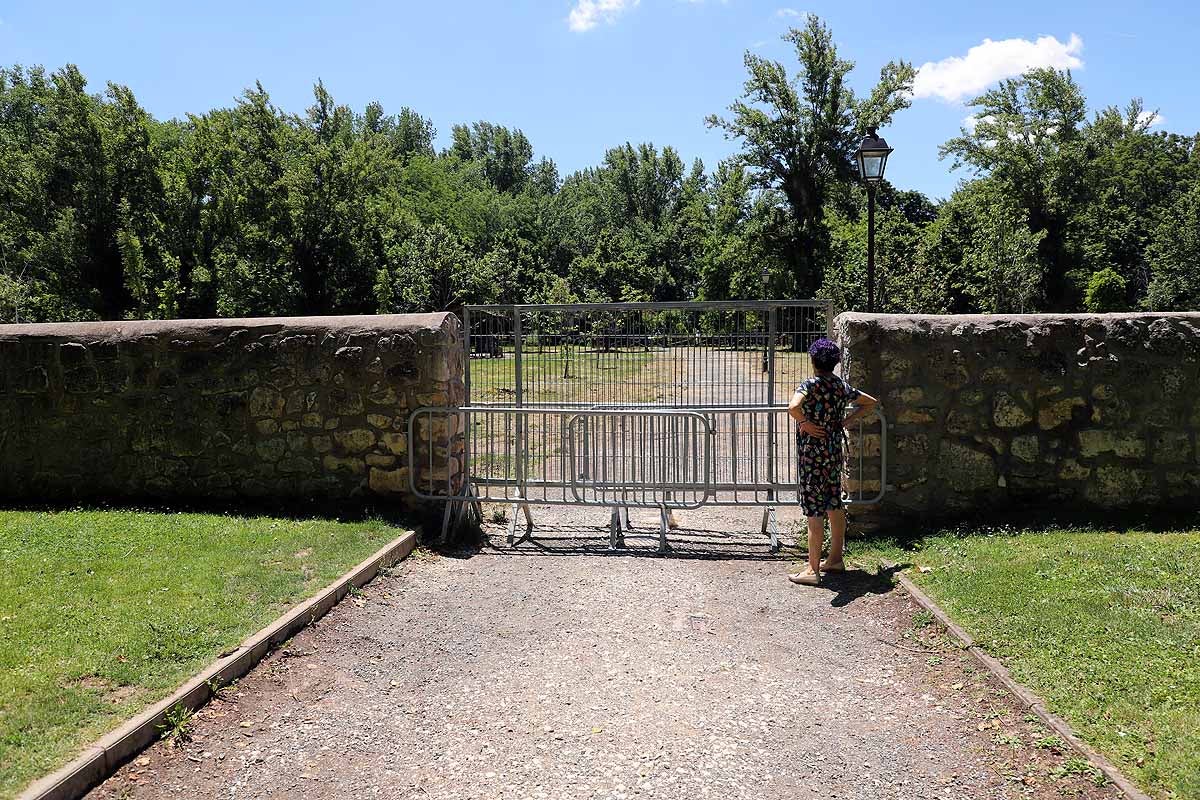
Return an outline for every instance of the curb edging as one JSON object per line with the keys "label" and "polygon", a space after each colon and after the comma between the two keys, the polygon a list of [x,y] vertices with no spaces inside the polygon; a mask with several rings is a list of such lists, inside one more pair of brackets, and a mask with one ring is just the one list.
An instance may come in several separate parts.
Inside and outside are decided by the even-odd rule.
{"label": "curb edging", "polygon": [[1039,718],[1078,754],[1098,769],[1130,800],[1153,800],[1150,796],[1139,789],[1112,763],[1080,738],[1067,722],[1048,710],[1044,699],[1016,680],[1002,663],[982,650],[962,628],[952,621],[943,609],[902,573],[897,572],[896,579],[917,604],[931,613],[962,646],[967,651],[1029,710]]}
{"label": "curb edging", "polygon": [[416,532],[409,531],[389,543],[316,594],[295,604],[270,624],[247,638],[238,646],[189,679],[173,693],[84,748],[83,752],[64,767],[36,781],[18,795],[17,800],[78,800],[112,774],[122,765],[159,738],[159,727],[170,710],[180,705],[194,712],[207,703],[214,694],[213,687],[225,685],[249,672],[273,649],[322,617],[349,593],[351,587],[361,587],[376,577],[380,570],[404,559],[416,548]]}

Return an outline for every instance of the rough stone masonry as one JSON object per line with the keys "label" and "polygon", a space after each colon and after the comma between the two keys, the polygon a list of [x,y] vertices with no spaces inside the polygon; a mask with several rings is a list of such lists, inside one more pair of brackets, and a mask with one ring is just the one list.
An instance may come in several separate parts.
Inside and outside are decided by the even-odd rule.
{"label": "rough stone masonry", "polygon": [[[846,371],[851,382],[880,398],[888,421],[888,495],[863,517],[869,525],[887,524],[911,516],[961,517],[964,513],[1051,504],[1060,509],[1106,509],[1146,506],[1200,509],[1200,314],[952,316],[845,314],[835,320],[836,334],[846,349]],[[879,459],[878,437],[863,442],[864,456]]]}
{"label": "rough stone masonry", "polygon": [[461,332],[456,316],[444,314],[78,323],[0,326],[0,498],[9,501],[118,500],[267,498],[330,501],[372,497],[414,507],[408,466],[410,449],[415,448],[418,485],[453,486],[462,467],[462,437],[451,414],[420,426],[414,441],[407,439],[409,411],[422,405],[459,406],[463,400]]}

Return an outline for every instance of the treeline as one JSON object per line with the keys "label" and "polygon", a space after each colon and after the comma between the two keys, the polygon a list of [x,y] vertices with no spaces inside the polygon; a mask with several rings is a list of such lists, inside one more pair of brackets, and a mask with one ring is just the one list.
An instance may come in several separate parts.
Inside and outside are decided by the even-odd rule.
{"label": "treeline", "polygon": [[[846,309],[865,306],[866,200],[849,159],[865,124],[885,125],[908,105],[914,69],[903,61],[886,65],[872,93],[859,99],[846,86],[852,64],[838,58],[829,30],[814,17],[788,35],[798,60],[792,69],[747,53],[745,96],[707,122],[741,143],[742,152],[708,172],[699,161],[687,165],[673,148],[626,144],[607,151],[600,165],[563,177],[520,131],[485,122],[453,126],[450,147],[437,152],[433,122],[408,107],[390,115],[377,103],[358,113],[338,103],[318,81],[312,106],[301,116],[279,110],[259,85],[232,106],[182,120],[158,121],[141,108],[129,89],[111,83],[102,94],[90,93],[79,69],[0,68],[0,322],[95,319],[367,313],[451,308],[466,302],[555,302],[824,296]],[[876,220],[879,310],[919,312],[1162,309],[1200,308],[1200,153],[1196,137],[1157,132],[1139,101],[1088,116],[1081,92],[1068,73],[1037,69],[974,100],[974,123],[943,146],[944,155],[971,176],[943,203],[884,184]]]}

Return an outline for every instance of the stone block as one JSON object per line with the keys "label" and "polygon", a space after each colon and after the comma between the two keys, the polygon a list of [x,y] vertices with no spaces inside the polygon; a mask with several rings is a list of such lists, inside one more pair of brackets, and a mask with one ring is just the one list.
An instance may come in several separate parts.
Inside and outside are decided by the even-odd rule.
{"label": "stone block", "polygon": [[928,454],[929,446],[928,436],[923,434],[916,434],[912,435],[902,435],[895,437],[895,445],[898,453],[908,458],[913,459],[923,458]]}
{"label": "stone block", "polygon": [[281,459],[286,451],[286,442],[284,438],[280,437],[275,437],[260,441],[255,444],[255,451],[259,457],[268,462],[273,462]]}
{"label": "stone block", "polygon": [[354,415],[361,414],[364,409],[363,400],[361,394],[341,389],[332,389],[328,397],[330,410],[335,414],[344,415]]}
{"label": "stone block", "polygon": [[251,416],[255,418],[277,418],[283,415],[285,401],[282,395],[273,388],[266,386],[260,386],[253,390],[249,399],[249,411]]}
{"label": "stone block", "polygon": [[970,389],[961,392],[958,398],[961,404],[970,406],[977,405],[983,402],[985,395],[983,391],[978,389]]}
{"label": "stone block", "polygon": [[1050,430],[1072,421],[1075,409],[1086,407],[1086,402],[1080,397],[1067,397],[1056,401],[1040,409],[1038,413],[1038,423],[1040,428],[1044,430]]}
{"label": "stone block", "polygon": [[998,427],[1006,429],[1013,429],[1022,427],[1032,422],[1032,417],[1025,407],[1016,399],[1006,392],[997,392],[993,398],[993,422]]}
{"label": "stone block", "polygon": [[922,408],[914,409],[910,408],[906,408],[899,411],[896,415],[896,423],[902,425],[920,425],[929,424],[934,422],[936,409]]}
{"label": "stone block", "polygon": [[388,451],[395,455],[404,455],[407,451],[407,434],[396,432],[389,432],[381,435],[380,441]]}
{"label": "stone block", "polygon": [[1162,431],[1155,434],[1151,440],[1150,452],[1154,462],[1160,464],[1178,464],[1191,462],[1193,457],[1191,438],[1186,431]]}
{"label": "stone block", "polygon": [[1108,508],[1116,508],[1145,503],[1153,499],[1155,493],[1148,491],[1151,483],[1149,473],[1141,469],[1116,465],[1100,466],[1086,488],[1085,495],[1089,500],[1097,505]]}
{"label": "stone block", "polygon": [[944,442],[939,453],[939,473],[955,492],[973,492],[995,486],[998,472],[992,456],[957,442]]}
{"label": "stone block", "polygon": [[1026,462],[1033,462],[1037,460],[1040,454],[1040,443],[1038,437],[1033,435],[1021,435],[1013,438],[1010,445],[1010,451],[1015,459]]}
{"label": "stone block", "polygon": [[372,413],[367,415],[367,423],[373,427],[381,429],[386,429],[391,426],[393,419],[392,417],[385,415]]}
{"label": "stone block", "polygon": [[335,456],[331,454],[328,454],[323,457],[322,463],[325,470],[329,472],[338,473],[347,473],[353,475],[363,475],[366,471],[366,465],[363,458],[354,456],[344,457]]}
{"label": "stone block", "polygon": [[409,471],[407,467],[392,470],[371,467],[368,482],[369,488],[374,492],[385,495],[394,494],[405,494],[411,492],[409,477]]}
{"label": "stone block", "polygon": [[283,459],[278,465],[278,471],[283,474],[292,475],[307,475],[315,473],[316,469],[312,461],[306,458],[298,456],[293,456]]}
{"label": "stone block", "polygon": [[880,356],[883,364],[883,378],[886,383],[892,384],[899,383],[913,376],[914,368],[913,362],[907,358],[887,357],[886,353]]}
{"label": "stone block", "polygon": [[1082,465],[1074,459],[1065,459],[1059,464],[1058,475],[1060,480],[1074,481],[1083,480],[1089,477],[1092,471],[1091,468]]}
{"label": "stone block", "polygon": [[1142,459],[1146,454],[1146,443],[1144,437],[1138,435],[1113,431],[1105,429],[1087,429],[1079,432],[1079,453],[1084,458],[1092,458],[1107,453],[1113,453],[1121,458]]}
{"label": "stone block", "polygon": [[334,431],[334,441],[347,453],[361,453],[371,448],[376,443],[376,434],[368,429],[359,428],[343,431]]}
{"label": "stone block", "polygon": [[969,410],[954,409],[949,412],[946,421],[946,430],[950,433],[961,436],[968,435],[983,427],[976,415]]}

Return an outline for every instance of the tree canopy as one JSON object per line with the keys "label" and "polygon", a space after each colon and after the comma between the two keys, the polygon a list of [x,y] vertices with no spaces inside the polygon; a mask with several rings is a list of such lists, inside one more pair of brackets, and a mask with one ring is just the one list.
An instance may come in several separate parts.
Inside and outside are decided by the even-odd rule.
{"label": "tree canopy", "polygon": [[[740,152],[709,169],[668,145],[626,142],[611,147],[597,165],[563,176],[520,130],[482,120],[451,127],[449,146],[438,152],[434,122],[408,107],[390,113],[376,102],[359,111],[338,104],[320,80],[304,113],[287,113],[256,83],[232,106],[161,122],[145,111],[128,88],[113,83],[94,93],[75,66],[0,69],[0,322],[381,312],[444,309],[470,302],[514,302],[828,297],[847,310],[865,305],[866,195],[856,178],[851,155],[866,125],[885,125],[908,106],[915,71],[902,60],[884,66],[871,93],[858,98],[847,83],[854,65],[840,58],[830,30],[814,16],[787,35],[795,63],[783,64],[747,53],[744,95],[706,122],[739,144]],[[973,99],[970,123],[941,147],[944,158],[965,177],[944,203],[884,183],[877,191],[877,294],[880,310],[914,312],[992,312],[1200,308],[1200,153],[1197,136],[1158,131],[1140,100],[1088,114],[1085,97],[1069,72],[1037,68]]]}

